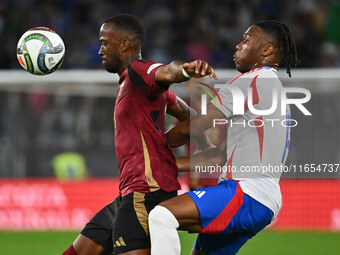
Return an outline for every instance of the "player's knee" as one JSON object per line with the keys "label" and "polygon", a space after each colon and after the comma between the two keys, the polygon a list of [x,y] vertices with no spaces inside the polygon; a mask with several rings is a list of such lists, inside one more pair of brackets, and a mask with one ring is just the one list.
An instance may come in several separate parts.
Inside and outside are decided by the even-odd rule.
{"label": "player's knee", "polygon": [[150,228],[151,228],[158,225],[159,226],[161,225],[166,226],[177,229],[179,226],[179,224],[176,218],[172,213],[172,212],[165,207],[161,206],[156,206],[149,214],[149,222]]}
{"label": "player's knee", "polygon": [[149,226],[151,224],[155,224],[162,223],[162,218],[161,220],[160,216],[162,213],[162,208],[165,208],[162,206],[156,206],[155,208],[151,210],[148,217],[149,222]]}

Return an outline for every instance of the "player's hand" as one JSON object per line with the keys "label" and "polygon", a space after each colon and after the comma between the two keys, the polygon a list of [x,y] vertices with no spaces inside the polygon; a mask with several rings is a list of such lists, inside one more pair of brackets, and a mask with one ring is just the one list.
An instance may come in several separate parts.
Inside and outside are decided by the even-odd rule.
{"label": "player's hand", "polygon": [[191,76],[192,77],[198,78],[203,77],[207,75],[209,75],[210,78],[214,78],[216,80],[218,79],[216,74],[214,72],[212,67],[205,61],[200,60],[196,60],[191,62],[183,64],[183,68],[187,74]]}

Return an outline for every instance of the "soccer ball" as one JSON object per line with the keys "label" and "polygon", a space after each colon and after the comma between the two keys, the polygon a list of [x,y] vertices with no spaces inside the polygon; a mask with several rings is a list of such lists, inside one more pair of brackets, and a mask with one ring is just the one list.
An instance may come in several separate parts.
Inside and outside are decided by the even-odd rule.
{"label": "soccer ball", "polygon": [[39,75],[44,75],[49,74],[57,70],[61,65],[63,61],[65,54],[65,47],[63,42],[61,38],[57,33],[50,29],[45,27],[37,27],[29,30],[23,34],[19,41],[17,45],[17,57],[20,64],[25,70],[32,74]]}

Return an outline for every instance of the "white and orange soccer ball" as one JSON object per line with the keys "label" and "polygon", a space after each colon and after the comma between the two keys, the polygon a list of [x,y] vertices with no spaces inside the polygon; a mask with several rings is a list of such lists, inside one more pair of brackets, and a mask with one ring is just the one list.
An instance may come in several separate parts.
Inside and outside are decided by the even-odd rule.
{"label": "white and orange soccer ball", "polygon": [[25,70],[32,74],[37,75],[44,75],[49,74],[57,70],[61,65],[63,61],[65,54],[65,46],[62,39],[57,33],[50,29],[45,27],[37,27],[29,30],[25,32],[19,40],[17,47],[17,57],[20,64]]}

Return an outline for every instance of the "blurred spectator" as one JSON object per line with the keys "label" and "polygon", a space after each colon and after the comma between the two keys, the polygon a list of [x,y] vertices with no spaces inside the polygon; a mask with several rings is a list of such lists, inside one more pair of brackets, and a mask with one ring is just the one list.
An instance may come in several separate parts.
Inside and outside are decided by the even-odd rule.
{"label": "blurred spectator", "polygon": [[[62,69],[83,68],[101,68],[101,62],[97,54],[99,49],[98,33],[100,24],[104,19],[121,12],[133,13],[141,19],[146,29],[146,38],[143,46],[145,54],[144,58],[150,58],[165,63],[174,58],[185,60],[200,58],[207,60],[216,68],[234,68],[232,57],[236,45],[242,38],[243,31],[251,24],[264,19],[276,19],[284,21],[294,30],[301,67],[340,67],[340,1],[292,0],[254,0],[238,1],[202,0],[198,6],[194,0],[181,1],[177,0],[124,1],[92,0],[0,0],[0,69],[20,68],[16,58],[16,42],[27,29],[37,26],[49,26],[62,36],[66,46],[66,56]],[[0,176],[14,177],[35,176],[53,176],[51,160],[56,154],[66,150],[62,146],[72,144],[72,151],[79,151],[86,159],[89,176],[107,176],[118,175],[113,136],[113,97],[96,98],[91,96],[57,95],[46,95],[43,90],[32,93],[0,91]],[[336,135],[339,114],[332,112],[339,105],[337,92],[332,98],[313,95],[312,107],[324,106],[318,110],[312,109],[315,123],[307,119],[293,132],[294,137],[289,160],[300,163],[309,162],[311,157],[320,163],[325,158],[334,163],[338,157],[339,139],[332,143],[318,133],[327,134],[331,137],[340,137]],[[215,129],[208,130],[208,134],[216,145],[226,130]],[[191,93],[192,107],[195,94],[200,98],[200,91],[195,83]],[[310,152],[304,148],[312,148],[315,139],[321,147]],[[196,179],[195,187],[208,185],[199,182],[203,179]],[[319,132],[319,123],[329,123],[321,127]],[[327,109],[327,115],[321,109]],[[316,137],[313,141],[307,137]]]}
{"label": "blurred spectator", "polygon": [[87,170],[85,158],[79,153],[75,152],[68,151],[58,154],[54,157],[52,162],[55,175],[58,179],[64,180],[71,179],[83,179],[87,177]]}
{"label": "blurred spectator", "polygon": [[323,44],[329,35],[329,26],[333,27],[334,32],[340,24],[340,20],[336,18],[340,7],[338,1],[294,0],[258,0],[236,1],[202,0],[198,6],[194,0],[181,1],[157,0],[144,1],[128,0],[123,2],[104,0],[97,1],[83,0],[65,0],[61,1],[49,0],[2,0],[0,4],[0,53],[2,57],[0,68],[19,68],[15,54],[16,42],[24,32],[30,28],[37,26],[49,26],[62,36],[66,46],[66,55],[63,68],[100,68],[101,63],[97,55],[99,49],[98,34],[100,24],[105,19],[120,12],[128,12],[136,15],[144,22],[146,29],[146,39],[144,45],[145,58],[151,58],[161,62],[169,62],[173,57],[185,60],[200,57],[208,61],[215,67],[233,67],[232,55],[235,50],[235,44],[242,39],[242,33],[249,25],[264,19],[276,19],[284,21],[293,28],[296,38],[298,51],[301,61],[301,67],[319,67],[332,65],[340,66],[339,62],[329,57],[329,51],[323,49]]}

